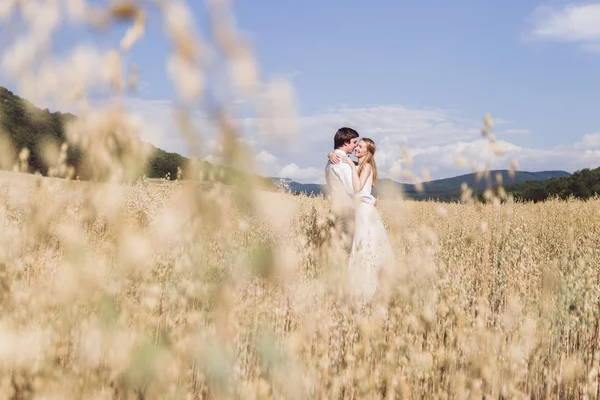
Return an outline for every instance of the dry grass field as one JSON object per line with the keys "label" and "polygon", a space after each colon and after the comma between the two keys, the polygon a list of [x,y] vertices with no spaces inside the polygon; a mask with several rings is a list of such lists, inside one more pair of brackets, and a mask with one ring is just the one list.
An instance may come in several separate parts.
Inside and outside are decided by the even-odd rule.
{"label": "dry grass field", "polygon": [[[259,64],[236,29],[226,0],[207,0],[201,36],[185,3],[173,0],[89,2],[85,1],[1,1],[0,22],[5,30],[0,73],[25,98],[60,109],[67,103],[79,118],[66,127],[65,140],[84,152],[93,177],[110,183],[95,183],[6,172],[0,173],[0,399],[183,399],[216,398],[362,399],[379,398],[518,399],[599,398],[600,388],[600,199],[544,202],[539,204],[453,204],[382,200],[379,207],[396,255],[396,263],[383,271],[376,298],[360,303],[350,296],[346,267],[331,236],[327,199],[253,191],[250,186],[240,187],[146,180],[133,184],[118,183],[140,172],[149,159],[139,141],[142,127],[119,100],[135,90],[139,69],[128,53],[144,36],[149,23],[159,24],[169,42],[168,54],[159,54],[177,97],[173,132],[179,131],[193,157],[202,157],[202,143],[210,129],[219,143],[223,163],[251,171],[252,158],[240,150],[235,115],[228,111],[230,99],[242,99],[262,123],[257,134],[272,144],[302,142],[292,134],[297,113],[290,84],[277,80],[261,83]],[[71,24],[104,34],[119,25],[122,38],[109,46],[106,34],[100,50],[91,45],[53,52],[52,39],[58,28]],[[0,132],[0,168],[24,171],[28,168],[28,152],[10,147],[9,135]],[[71,177],[63,147],[47,153],[53,176]],[[492,119],[487,115],[482,130],[496,154],[502,153],[491,132]],[[87,100],[100,93],[115,101],[93,107]],[[207,118],[199,128],[193,124],[200,111]]]}
{"label": "dry grass field", "polygon": [[343,264],[336,262],[334,243],[327,240],[327,200],[272,193],[237,193],[231,188],[216,186],[209,191],[188,183],[143,182],[132,185],[103,185],[6,173],[0,182],[0,308],[0,398],[144,398],[149,399],[214,398],[596,398],[598,393],[600,266],[600,199],[536,204],[473,205],[382,201],[380,207],[398,262],[386,271],[377,298],[361,306],[348,297]]}

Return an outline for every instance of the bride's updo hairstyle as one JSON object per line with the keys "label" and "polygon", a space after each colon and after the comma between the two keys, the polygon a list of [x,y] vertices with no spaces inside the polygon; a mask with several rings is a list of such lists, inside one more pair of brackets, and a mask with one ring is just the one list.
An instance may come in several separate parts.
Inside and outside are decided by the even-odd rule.
{"label": "bride's updo hairstyle", "polygon": [[377,176],[377,170],[376,163],[374,157],[376,150],[376,145],[374,141],[368,138],[364,138],[360,139],[367,145],[367,152],[364,158],[359,162],[358,171],[359,176],[365,164],[369,163],[372,168],[373,177],[372,182],[372,187],[376,186]]}

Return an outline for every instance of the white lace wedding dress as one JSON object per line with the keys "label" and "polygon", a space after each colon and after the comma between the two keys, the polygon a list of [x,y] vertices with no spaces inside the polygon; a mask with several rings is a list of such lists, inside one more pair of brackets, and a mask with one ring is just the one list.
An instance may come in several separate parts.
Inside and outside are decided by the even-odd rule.
{"label": "white lace wedding dress", "polygon": [[372,188],[372,173],[360,192],[355,193],[355,227],[353,243],[349,262],[350,282],[353,292],[358,295],[370,297],[376,293],[378,286],[378,273],[383,266],[393,262],[393,251],[380,215],[373,203]]}

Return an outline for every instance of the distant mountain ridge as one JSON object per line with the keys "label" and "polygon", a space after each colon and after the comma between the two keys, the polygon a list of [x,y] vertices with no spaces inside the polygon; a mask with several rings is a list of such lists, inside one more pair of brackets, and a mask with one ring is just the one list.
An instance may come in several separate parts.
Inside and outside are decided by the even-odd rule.
{"label": "distant mountain ridge", "polygon": [[[471,188],[477,191],[484,191],[488,184],[484,176],[477,180],[477,172],[453,177],[434,180],[423,183],[424,192],[419,192],[414,184],[401,183],[387,178],[379,179],[377,185],[373,190],[374,194],[384,197],[389,193],[401,191],[406,198],[417,199],[438,199],[443,201],[454,200],[460,197],[461,186],[464,182]],[[558,170],[533,172],[525,171],[516,171],[512,178],[508,170],[491,170],[490,175],[492,187],[497,186],[496,175],[501,174],[503,185],[532,181],[544,181],[550,179],[571,176],[569,172]],[[286,178],[271,178],[275,184],[284,190],[294,194],[319,195],[325,192],[325,185],[313,184],[302,184]]]}
{"label": "distant mountain ridge", "polygon": [[409,198],[418,199],[422,199],[455,200],[460,198],[461,190],[461,185],[465,183],[476,192],[483,192],[489,186],[494,187],[498,186],[497,175],[500,173],[502,185],[507,185],[524,182],[537,181],[544,181],[571,175],[570,172],[557,170],[533,172],[525,171],[515,171],[512,177],[509,170],[491,170],[489,173],[489,183],[482,173],[479,178],[477,173],[466,174],[454,177],[435,180],[423,183],[423,192],[419,192],[414,184],[401,184],[394,181],[388,182],[384,179],[380,180],[375,192],[385,193],[386,189],[390,189],[389,184],[401,185],[405,196]]}

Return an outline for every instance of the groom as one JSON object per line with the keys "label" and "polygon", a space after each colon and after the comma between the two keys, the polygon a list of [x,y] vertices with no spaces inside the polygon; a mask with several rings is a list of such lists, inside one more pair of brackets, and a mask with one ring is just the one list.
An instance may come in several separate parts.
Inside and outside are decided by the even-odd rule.
{"label": "groom", "polygon": [[[353,198],[354,192],[352,181],[352,170],[349,164],[343,163],[338,163],[334,164],[328,160],[325,171],[328,195],[331,197],[331,212],[334,216],[335,232],[347,253],[351,252],[353,236],[354,236],[354,210],[355,206]],[[357,145],[359,135],[357,131],[348,127],[342,127],[335,132],[334,141],[334,153],[340,157],[345,157],[352,154]]]}

